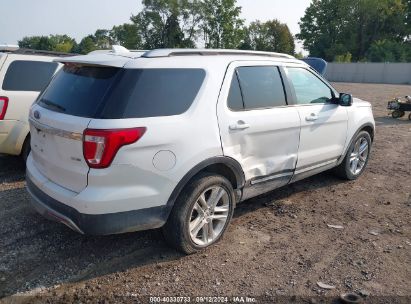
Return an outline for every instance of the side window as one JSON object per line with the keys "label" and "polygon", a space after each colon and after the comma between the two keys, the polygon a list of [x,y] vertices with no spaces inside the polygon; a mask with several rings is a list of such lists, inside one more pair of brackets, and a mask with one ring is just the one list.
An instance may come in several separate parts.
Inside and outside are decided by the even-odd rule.
{"label": "side window", "polygon": [[237,69],[242,95],[243,96],[245,109],[250,110],[250,109],[267,108],[286,105],[286,100],[285,93],[281,77],[278,68],[273,66],[255,66],[253,67],[240,67]]}
{"label": "side window", "polygon": [[287,68],[288,77],[294,89],[296,96],[297,100],[297,104],[325,103],[329,102],[333,97],[331,89],[323,82],[317,77],[313,74],[307,70],[302,68]]}
{"label": "side window", "polygon": [[235,111],[239,111],[244,109],[244,105],[240,87],[236,71],[233,76],[230,88],[228,99],[228,106],[231,110]]}
{"label": "side window", "polygon": [[12,62],[8,68],[3,82],[2,89],[8,91],[35,91],[40,92],[47,85],[54,73],[57,68],[58,64],[53,62],[29,61],[19,61],[17,60]]}
{"label": "side window", "polygon": [[140,118],[179,115],[185,112],[190,108],[197,96],[204,82],[206,75],[205,70],[197,68],[154,68],[152,69],[125,69],[121,79],[114,86],[107,95],[106,104],[103,110],[101,117],[110,119],[117,118]]}

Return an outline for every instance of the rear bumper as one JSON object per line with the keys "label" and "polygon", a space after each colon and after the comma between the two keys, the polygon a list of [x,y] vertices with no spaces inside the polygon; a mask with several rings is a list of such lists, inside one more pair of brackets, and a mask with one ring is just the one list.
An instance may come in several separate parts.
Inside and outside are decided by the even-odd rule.
{"label": "rear bumper", "polygon": [[93,235],[106,235],[123,233],[158,228],[164,225],[167,212],[165,207],[156,207],[109,214],[84,214],[79,212],[75,209],[56,200],[45,193],[34,184],[30,179],[29,174],[27,174],[27,189],[31,197],[31,203],[38,212],[46,218],[62,223],[79,233]]}

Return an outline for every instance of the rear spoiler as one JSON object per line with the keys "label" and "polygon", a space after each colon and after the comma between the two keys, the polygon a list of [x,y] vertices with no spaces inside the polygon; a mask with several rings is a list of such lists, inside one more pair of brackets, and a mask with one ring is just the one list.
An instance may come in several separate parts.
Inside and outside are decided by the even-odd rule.
{"label": "rear spoiler", "polygon": [[78,64],[98,66],[113,67],[121,68],[131,59],[135,59],[141,57],[142,54],[144,54],[144,51],[130,51],[123,47],[117,45],[113,45],[111,50],[102,50],[92,51],[86,55],[82,55],[74,56],[60,59],[56,59],[53,61],[65,64],[73,63],[74,64]]}
{"label": "rear spoiler", "polygon": [[327,66],[327,62],[324,60],[320,58],[312,57],[308,57],[306,58],[300,59],[309,65],[321,75],[324,76]]}

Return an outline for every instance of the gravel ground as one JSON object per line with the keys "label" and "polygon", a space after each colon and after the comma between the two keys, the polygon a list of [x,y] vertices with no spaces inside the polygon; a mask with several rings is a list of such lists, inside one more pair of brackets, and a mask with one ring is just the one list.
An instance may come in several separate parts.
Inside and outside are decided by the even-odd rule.
{"label": "gravel ground", "polygon": [[[377,132],[372,155],[367,170],[357,181],[349,182],[339,180],[327,172],[282,188],[260,197],[249,200],[239,205],[228,231],[222,241],[203,252],[190,256],[184,256],[166,246],[159,230],[104,237],[89,237],[80,235],[57,223],[50,222],[38,216],[29,205],[28,196],[24,188],[24,166],[18,158],[0,156],[0,298],[0,302],[100,302],[137,301],[148,302],[150,298],[136,298],[136,296],[191,296],[191,302],[195,301],[194,296],[231,296],[244,296],[255,297],[257,302],[331,303],[342,293],[360,291],[369,295],[367,303],[411,303],[411,297],[411,193],[411,122],[405,119],[395,120],[387,116],[386,101],[395,96],[411,95],[411,86],[336,83],[338,89],[372,102],[377,125]],[[318,287],[318,281],[336,287],[329,290]],[[329,228],[327,224],[342,225],[343,229]]]}

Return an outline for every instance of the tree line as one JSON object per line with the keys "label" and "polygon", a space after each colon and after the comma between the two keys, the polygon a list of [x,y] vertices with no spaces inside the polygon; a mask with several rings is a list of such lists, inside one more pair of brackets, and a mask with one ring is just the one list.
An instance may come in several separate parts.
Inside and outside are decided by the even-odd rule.
{"label": "tree line", "polygon": [[357,61],[386,62],[411,62],[411,0],[313,0],[300,22],[301,31],[296,37],[302,40],[306,49],[314,56],[321,57],[328,61],[338,61],[342,62]]}
{"label": "tree line", "polygon": [[35,36],[25,37],[19,41],[19,47],[26,48],[83,54],[100,49],[107,49],[114,44],[119,44],[129,49],[182,48],[194,48],[199,46],[207,48],[224,48],[271,51],[295,54],[294,38],[287,25],[275,20],[264,22],[256,21],[247,26],[241,16],[241,8],[237,5],[236,0],[142,0],[143,10],[136,15],[131,15],[130,22],[115,26],[111,29],[99,29],[93,34],[86,36],[78,44],[73,38],[66,35]]}
{"label": "tree line", "polygon": [[321,57],[328,61],[347,62],[355,61],[390,62],[411,62],[411,0],[313,0],[300,21],[301,32],[293,37],[287,25],[275,19],[265,22],[255,21],[247,26],[241,16],[241,9],[235,0],[142,0],[143,8],[137,15],[131,15],[130,22],[115,26],[111,29],[99,29],[94,33],[83,38],[79,43],[67,35],[57,35],[24,37],[19,43],[19,47],[63,52],[85,54],[94,50],[107,49],[114,44],[119,44],[129,49],[182,48],[204,47],[209,48],[225,48],[281,52],[296,55],[294,38],[302,41],[305,49],[309,51],[310,56]]}

